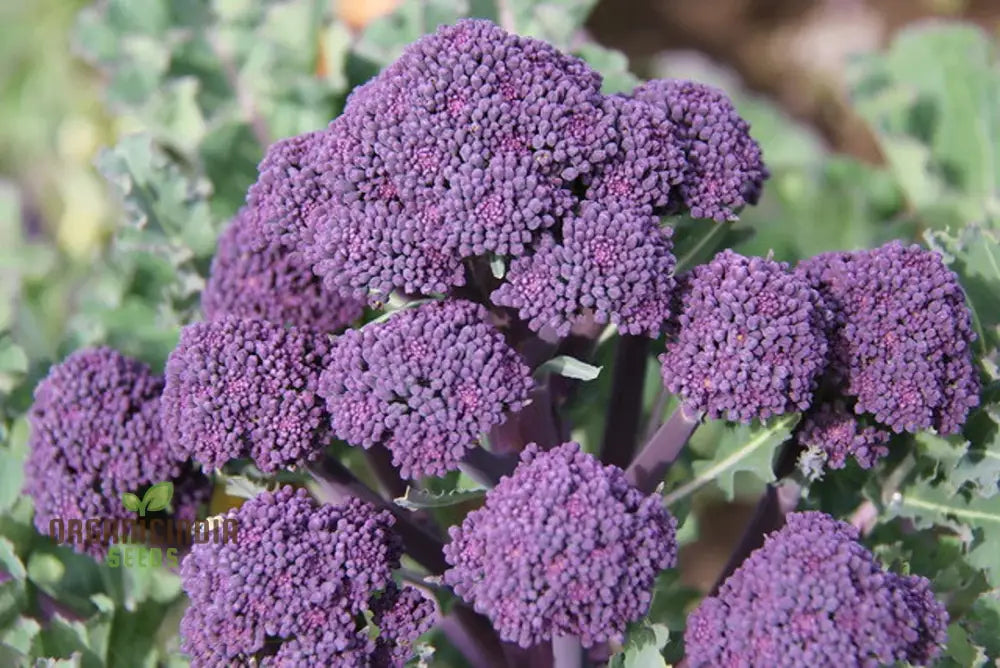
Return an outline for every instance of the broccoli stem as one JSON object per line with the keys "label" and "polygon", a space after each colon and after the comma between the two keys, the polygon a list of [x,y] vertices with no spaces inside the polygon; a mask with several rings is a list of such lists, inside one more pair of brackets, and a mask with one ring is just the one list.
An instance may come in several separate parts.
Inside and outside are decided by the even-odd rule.
{"label": "broccoli stem", "polygon": [[402,496],[406,493],[407,485],[400,476],[397,469],[392,463],[392,455],[384,445],[378,444],[364,451],[366,462],[377,480],[382,492],[390,498],[397,498]]}
{"label": "broccoli stem", "polygon": [[555,636],[552,641],[553,655],[554,659],[553,668],[581,668],[584,664],[584,654],[583,649],[578,638],[571,636]]}
{"label": "broccoli stem", "polygon": [[610,401],[608,405],[600,455],[602,461],[607,464],[625,468],[632,459],[638,441],[639,425],[643,404],[642,399],[650,342],[648,338],[643,336],[621,335],[617,343]]}
{"label": "broccoli stem", "polygon": [[492,453],[479,446],[477,446],[467,452],[460,465],[460,469],[478,483],[491,488],[495,486],[501,478],[513,472],[519,460],[516,456],[505,456]]}
{"label": "broccoli stem", "polygon": [[645,493],[652,493],[663,480],[665,475],[692,435],[701,422],[702,417],[701,413],[690,416],[683,406],[679,406],[638,454],[625,472],[626,479],[634,486]]}

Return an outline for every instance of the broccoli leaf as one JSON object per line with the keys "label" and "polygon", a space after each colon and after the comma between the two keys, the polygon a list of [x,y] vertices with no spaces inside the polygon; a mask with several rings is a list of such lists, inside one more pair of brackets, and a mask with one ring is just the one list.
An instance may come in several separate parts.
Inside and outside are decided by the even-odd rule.
{"label": "broccoli leaf", "polygon": [[852,73],[853,95],[859,111],[876,127],[893,169],[914,204],[920,209],[936,203],[945,191],[954,196],[951,206],[967,219],[980,220],[991,211],[995,214],[1000,195],[1000,85],[995,48],[986,34],[972,25],[940,23],[924,25],[901,32],[885,54],[858,59]]}
{"label": "broccoli leaf", "polygon": [[590,381],[596,379],[600,374],[602,367],[593,366],[573,357],[565,355],[561,355],[551,359],[542,364],[536,371],[536,373],[554,373],[566,377],[586,381]]}
{"label": "broccoli leaf", "polygon": [[480,500],[484,498],[487,490],[483,488],[449,491],[437,493],[408,486],[403,496],[393,500],[396,504],[409,510],[413,510],[448,507],[470,501]]}
{"label": "broccoli leaf", "polygon": [[622,652],[613,658],[610,665],[614,668],[667,668],[667,664],[663,657],[661,652],[668,642],[670,637],[670,630],[664,624],[652,623],[645,620],[634,625],[629,629],[626,642]]}
{"label": "broccoli leaf", "polygon": [[712,458],[695,461],[693,465],[694,478],[665,495],[665,504],[670,505],[690,495],[713,480],[723,492],[727,499],[732,500],[734,496],[734,481],[736,473],[749,472],[765,483],[775,481],[772,463],[776,449],[789,438],[799,418],[799,414],[788,414],[763,424],[741,425],[728,430],[719,442]]}

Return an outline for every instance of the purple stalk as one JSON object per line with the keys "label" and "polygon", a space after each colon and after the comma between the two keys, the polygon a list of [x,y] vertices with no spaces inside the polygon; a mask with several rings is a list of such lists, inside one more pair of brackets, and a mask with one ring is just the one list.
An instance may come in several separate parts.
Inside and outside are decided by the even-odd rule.
{"label": "purple stalk", "polygon": [[499,455],[488,451],[478,445],[466,453],[460,465],[461,470],[482,485],[493,488],[504,476],[511,474],[518,464],[518,457],[514,455]]}
{"label": "purple stalk", "polygon": [[377,444],[365,451],[365,458],[368,465],[378,482],[382,493],[392,499],[400,497],[406,493],[407,485],[400,477],[397,469],[392,463],[392,455],[384,445]]}
{"label": "purple stalk", "polygon": [[508,664],[504,659],[503,649],[487,619],[474,612],[463,604],[456,604],[449,613],[440,620],[439,626],[449,640],[453,644],[472,666],[482,666],[486,668],[506,668]]}
{"label": "purple stalk", "polygon": [[733,573],[752,552],[762,546],[766,535],[782,527],[785,522],[785,516],[797,507],[802,489],[800,485],[790,480],[786,480],[777,485],[768,483],[764,493],[758,503],[757,507],[740,540],[712,588],[711,595],[715,594],[724,581]]}
{"label": "purple stalk", "polygon": [[634,486],[646,493],[652,493],[663,480],[670,467],[687,443],[694,432],[701,422],[701,414],[690,416],[682,406],[677,408],[671,416],[660,428],[642,449],[625,472],[626,479]]}
{"label": "purple stalk", "polygon": [[642,398],[650,341],[647,337],[623,335],[618,340],[614,364],[611,397],[608,407],[601,449],[601,459],[604,463],[625,468],[632,459],[637,444],[640,420],[642,411]]}
{"label": "purple stalk", "polygon": [[551,392],[545,387],[537,387],[531,394],[531,403],[520,411],[510,415],[504,423],[495,427],[490,431],[489,438],[492,450],[496,453],[511,454],[520,452],[529,443],[536,443],[544,449],[550,449],[564,442],[560,434]]}
{"label": "purple stalk", "polygon": [[552,641],[552,647],[554,660],[553,664],[553,668],[581,668],[584,664],[584,654],[583,649],[578,638],[571,636],[555,636]]}

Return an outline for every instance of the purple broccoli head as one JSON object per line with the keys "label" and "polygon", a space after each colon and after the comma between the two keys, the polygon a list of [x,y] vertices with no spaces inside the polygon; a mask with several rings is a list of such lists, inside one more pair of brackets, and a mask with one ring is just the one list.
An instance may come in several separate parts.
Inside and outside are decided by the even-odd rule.
{"label": "purple broccoli head", "polygon": [[[84,520],[92,518],[129,519],[135,517],[121,502],[122,493],[140,494],[147,486],[164,481],[175,481],[174,518],[193,521],[199,505],[207,500],[211,488],[206,478],[191,471],[183,453],[165,446],[160,423],[162,377],[153,375],[145,364],[127,357],[114,350],[102,347],[77,351],[52,368],[35,390],[34,403],[28,415],[30,428],[29,453],[25,466],[25,492],[35,500],[35,525],[39,531],[48,535],[51,520]],[[73,547],[99,558],[105,554],[106,545],[98,542],[75,543]]]}
{"label": "purple broccoli head", "polygon": [[677,141],[677,129],[662,107],[619,95],[606,98],[605,107],[609,119],[613,119],[618,143],[617,150],[586,179],[589,185],[586,194],[588,200],[606,202],[663,213],[669,208],[674,208],[688,168],[682,143]]}
{"label": "purple broccoli head", "polygon": [[675,523],[657,495],[645,495],[629,485],[619,467],[605,466],[571,442],[544,453],[531,443],[522,453],[520,466],[487,494],[484,507],[469,514],[461,525],[450,529],[451,541],[445,548],[445,558],[451,566],[443,578],[464,599],[491,619],[501,638],[528,647],[561,635],[579,636],[584,646],[622,637],[627,624],[643,616],[649,608],[654,580],[659,572],[674,565],[676,558]]}
{"label": "purple broccoli head", "polygon": [[819,376],[827,363],[827,343],[824,329],[825,319],[819,295],[799,275],[789,272],[786,264],[758,257],[747,258],[728,250],[719,253],[709,264],[698,266],[682,279],[675,336],[671,336],[660,359],[663,382],[670,391],[681,395],[692,410],[707,412],[711,416],[744,422],[808,408]]}
{"label": "purple broccoli head", "polygon": [[333,342],[329,363],[320,380],[319,393],[326,401],[335,434],[349,443],[367,448],[379,443],[386,445],[405,478],[427,475],[441,475],[456,468],[466,451],[477,444],[480,434],[505,421],[507,413],[519,411],[527,399],[533,383],[529,368],[488,321],[487,310],[470,302],[451,300],[444,302],[431,302],[395,313],[388,320],[346,332]]}
{"label": "purple broccoli head", "polygon": [[878,426],[863,424],[857,414],[847,408],[842,400],[834,400],[812,408],[806,413],[797,431],[797,440],[801,445],[819,448],[826,456],[826,465],[835,469],[844,468],[847,458],[853,456],[861,467],[867,469],[875,465],[878,459],[888,454],[888,449],[885,444],[889,441],[890,432]]}
{"label": "purple broccoli head", "polygon": [[934,599],[929,581],[920,576],[901,576],[884,570],[872,554],[858,542],[856,529],[820,512],[789,513],[785,527],[767,536],[764,546],[753,552],[712,597],[706,598],[689,617],[684,644],[691,667],[761,665],[781,667],[841,665],[877,666],[903,662],[924,665],[936,656],[945,639],[948,616],[943,605]]}
{"label": "purple broccoli head", "polygon": [[362,311],[362,302],[325,290],[301,255],[279,240],[268,237],[252,209],[244,208],[236,216],[221,236],[212,264],[210,276],[201,297],[202,308],[207,319],[213,320],[227,315],[251,319],[261,319],[278,325],[309,327],[321,332],[337,332],[358,318]]}
{"label": "purple broccoli head", "polygon": [[521,256],[541,231],[554,226],[575,202],[570,183],[590,171],[615,147],[614,132],[603,111],[599,76],[583,63],[542,42],[509,34],[487,21],[466,20],[443,28],[409,46],[398,60],[351,98],[340,125],[348,135],[346,150],[330,165],[328,187],[335,194],[330,204],[311,214],[309,226],[316,233],[316,269],[330,285],[382,298],[395,288],[414,293],[442,292],[464,282],[461,259],[486,253]]}
{"label": "purple broccoli head", "polygon": [[264,321],[224,317],[216,321],[192,324],[182,330],[179,343],[168,359],[163,402],[165,436],[174,448],[187,452],[207,469],[220,469],[229,459],[251,457],[261,471],[270,472],[306,461],[319,454],[329,438],[328,418],[321,399],[316,394],[320,374],[328,359],[329,343],[326,336],[309,330],[285,327]]}
{"label": "purple broccoli head", "polygon": [[726,94],[713,87],[686,80],[654,80],[637,87],[633,94],[635,99],[664,109],[675,127],[675,140],[682,148],[686,157],[687,169],[680,190],[681,202],[676,203],[688,209],[693,217],[711,219],[721,222],[737,219],[736,212],[745,205],[756,203],[769,173],[763,162],[760,146],[750,135],[748,123],[738,115]]}
{"label": "purple broccoli head", "polygon": [[819,291],[832,315],[829,328],[832,353],[831,379],[855,400],[855,412],[867,413],[896,432],[933,428],[946,434],[959,432],[970,409],[978,405],[980,384],[972,359],[972,343],[975,339],[970,312],[956,275],[943,264],[940,254],[895,241],[873,250],[819,255],[801,264],[798,269]]}
{"label": "purple broccoli head", "polygon": [[504,282],[492,295],[493,303],[514,308],[535,332],[549,327],[562,337],[568,334],[574,321],[591,312],[599,323],[613,322],[623,333],[656,336],[671,313],[674,263],[670,228],[661,228],[657,217],[635,209],[587,202],[582,205],[580,214],[566,219],[563,226],[561,243],[546,237],[533,255],[514,260]]}
{"label": "purple broccoli head", "polygon": [[[394,522],[391,514],[354,499],[341,506],[316,505],[305,491],[285,487],[273,493],[262,493],[228,514],[238,522],[237,543],[197,543],[181,565],[182,584],[191,602],[181,622],[182,647],[191,657],[193,666],[226,666],[259,658],[263,665],[294,666],[331,665],[403,666],[413,641],[430,627],[436,614],[434,604],[412,588],[399,588],[391,579],[403,552],[398,537],[390,530]],[[373,640],[363,620],[367,613],[378,626],[379,636]]]}

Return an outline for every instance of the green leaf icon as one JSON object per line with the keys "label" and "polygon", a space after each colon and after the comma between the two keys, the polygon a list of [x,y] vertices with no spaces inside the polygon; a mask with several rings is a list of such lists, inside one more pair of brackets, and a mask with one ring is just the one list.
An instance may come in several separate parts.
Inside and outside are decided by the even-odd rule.
{"label": "green leaf icon", "polygon": [[143,498],[141,507],[139,508],[140,516],[145,516],[147,511],[156,511],[163,510],[169,505],[173,492],[173,483],[168,481],[155,484],[148,489]]}
{"label": "green leaf icon", "polygon": [[126,492],[122,494],[122,501],[123,505],[127,510],[135,512],[139,510],[140,506],[140,499],[134,494]]}

